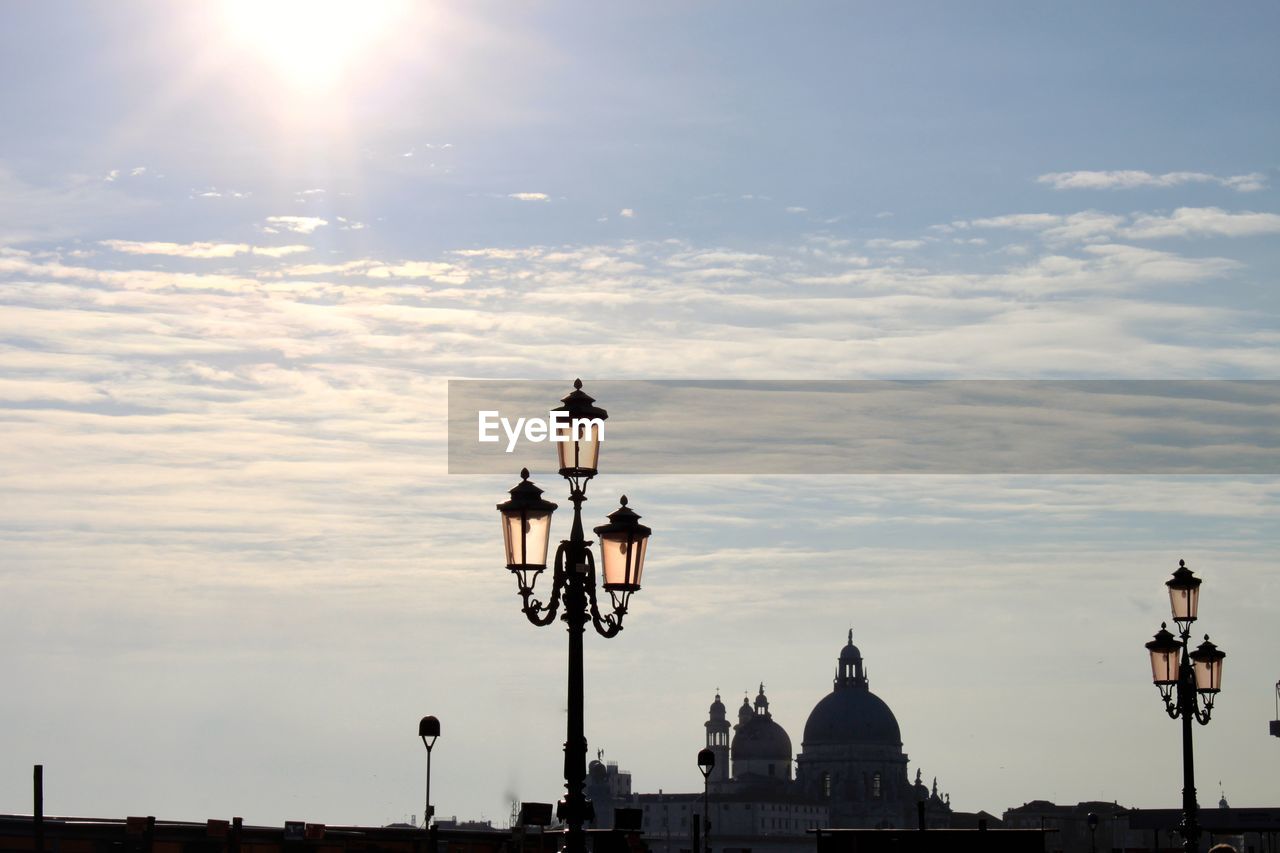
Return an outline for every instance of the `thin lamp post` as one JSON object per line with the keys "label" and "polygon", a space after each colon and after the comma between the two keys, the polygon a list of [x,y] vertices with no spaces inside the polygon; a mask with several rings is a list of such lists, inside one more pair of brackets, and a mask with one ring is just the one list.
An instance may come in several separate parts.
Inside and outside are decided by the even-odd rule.
{"label": "thin lamp post", "polygon": [[1226,655],[1204,636],[1204,642],[1193,651],[1190,646],[1191,624],[1197,620],[1199,588],[1202,582],[1180,559],[1178,568],[1166,585],[1169,591],[1172,613],[1180,638],[1167,631],[1167,623],[1163,623],[1159,632],[1146,645],[1151,661],[1153,680],[1159,691],[1170,719],[1182,719],[1183,797],[1183,815],[1179,830],[1183,838],[1185,853],[1197,853],[1200,833],[1194,778],[1193,733],[1192,720],[1204,726],[1209,723],[1216,695],[1221,690],[1222,664]]}
{"label": "thin lamp post", "polygon": [[703,825],[703,847],[704,853],[710,853],[709,832],[710,828],[709,815],[709,776],[715,766],[715,754],[711,749],[705,748],[699,751],[697,758],[697,763],[704,780]]}
{"label": "thin lamp post", "polygon": [[426,749],[427,754],[426,775],[426,788],[423,826],[425,827],[429,825],[433,816],[433,809],[431,805],[430,791],[431,769],[431,756],[433,745],[440,734],[441,728],[439,720],[434,716],[429,715],[422,718],[419,724],[418,733]]}
{"label": "thin lamp post", "polygon": [[547,565],[551,516],[557,505],[542,498],[542,490],[530,481],[528,469],[521,470],[521,482],[510,490],[510,500],[496,506],[501,513],[507,568],[516,578],[524,615],[535,626],[551,625],[562,608],[569,637],[566,740],[564,746],[565,795],[555,813],[566,825],[565,853],[586,853],[585,822],[594,818],[594,809],[585,794],[587,744],[584,731],[583,636],[588,621],[606,640],[619,634],[632,592],[639,591],[650,528],[639,523],[640,516],[628,507],[625,494],[618,509],[607,516],[608,523],[594,528],[601,545],[600,583],[610,595],[612,610],[602,614],[597,597],[597,571],[591,541],[585,539],[581,509],[587,485],[597,472],[606,411],[594,405],[594,399],[582,391],[582,382],[575,379],[573,391],[562,399],[552,437],[557,446],[560,475],[568,482],[574,511],[569,538],[561,540],[554,556],[552,584],[546,602],[534,597],[534,586]]}

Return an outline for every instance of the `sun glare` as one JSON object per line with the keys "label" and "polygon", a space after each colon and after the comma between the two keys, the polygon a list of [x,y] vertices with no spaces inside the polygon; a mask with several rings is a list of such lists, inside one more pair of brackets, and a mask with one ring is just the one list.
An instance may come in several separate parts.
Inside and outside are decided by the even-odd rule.
{"label": "sun glare", "polygon": [[226,24],[233,39],[256,53],[290,83],[302,89],[322,90],[330,87],[356,64],[376,53],[377,42],[393,34],[397,22],[407,12],[408,0],[224,0]]}

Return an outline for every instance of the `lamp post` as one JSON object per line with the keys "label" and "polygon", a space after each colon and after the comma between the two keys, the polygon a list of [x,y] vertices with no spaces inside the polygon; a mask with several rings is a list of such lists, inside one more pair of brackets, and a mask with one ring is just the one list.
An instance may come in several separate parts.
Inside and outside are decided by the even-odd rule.
{"label": "lamp post", "polygon": [[1225,654],[1214,645],[1206,634],[1203,643],[1192,652],[1190,645],[1190,629],[1197,616],[1200,580],[1180,559],[1178,568],[1166,585],[1169,591],[1173,619],[1179,631],[1180,640],[1168,631],[1166,622],[1146,646],[1151,659],[1153,682],[1158,688],[1168,714],[1173,719],[1182,718],[1183,792],[1183,818],[1179,830],[1183,838],[1185,853],[1196,853],[1200,834],[1194,779],[1192,720],[1204,726],[1209,722],[1215,698],[1221,687],[1222,665]]}
{"label": "lamp post", "polygon": [[554,412],[564,412],[555,429],[560,475],[568,481],[574,512],[569,538],[561,541],[554,555],[552,583],[545,602],[532,596],[538,577],[546,569],[550,532],[550,519],[557,505],[542,498],[542,490],[530,482],[528,469],[521,470],[521,482],[510,490],[510,500],[496,506],[501,514],[507,567],[516,577],[523,613],[534,626],[549,626],[562,608],[569,638],[566,741],[564,745],[565,797],[557,806],[557,816],[567,824],[564,848],[567,853],[585,853],[584,822],[595,816],[584,791],[587,745],[584,732],[583,635],[588,622],[606,639],[619,634],[631,594],[639,590],[650,529],[639,523],[640,516],[628,507],[625,495],[619,508],[607,516],[609,522],[594,528],[601,545],[601,582],[611,599],[612,611],[602,614],[597,598],[596,567],[590,541],[585,539],[581,515],[587,484],[596,475],[606,410],[595,406],[594,399],[582,391],[581,380],[575,380],[574,389]]}
{"label": "lamp post", "polygon": [[433,815],[430,794],[431,762],[431,752],[437,737],[440,735],[441,728],[439,720],[434,716],[429,715],[422,718],[419,723],[418,733],[427,751],[426,780],[426,788],[423,827],[430,825]]}
{"label": "lamp post", "polygon": [[703,827],[703,845],[704,853],[710,853],[709,831],[710,827],[709,816],[709,776],[715,766],[716,761],[714,752],[708,748],[704,748],[698,752],[697,763],[704,780]]}
{"label": "lamp post", "polygon": [[1099,819],[1097,814],[1092,812],[1087,814],[1087,822],[1090,832],[1090,849],[1091,853],[1096,853],[1096,830],[1098,825]]}

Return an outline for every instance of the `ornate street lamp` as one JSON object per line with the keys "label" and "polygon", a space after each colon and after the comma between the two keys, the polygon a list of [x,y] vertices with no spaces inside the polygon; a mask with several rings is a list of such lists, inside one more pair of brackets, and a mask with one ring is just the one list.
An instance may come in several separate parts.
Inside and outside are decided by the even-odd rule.
{"label": "ornate street lamp", "polygon": [[1215,698],[1221,688],[1222,666],[1225,654],[1205,637],[1203,643],[1193,651],[1190,647],[1190,626],[1197,618],[1200,581],[1180,559],[1178,568],[1166,585],[1169,590],[1172,614],[1180,635],[1180,640],[1167,630],[1167,624],[1163,624],[1152,640],[1145,644],[1150,656],[1153,682],[1159,690],[1169,717],[1182,720],[1183,786],[1183,818],[1180,828],[1186,853],[1196,853],[1200,834],[1194,779],[1192,720],[1204,726],[1209,722]]}
{"label": "ornate street lamp", "polygon": [[709,837],[710,824],[709,819],[709,776],[715,766],[716,761],[714,752],[707,747],[698,752],[697,761],[699,769],[704,778],[703,831],[703,847],[704,853],[711,853]]}
{"label": "ornate street lamp", "polygon": [[440,721],[434,716],[429,715],[422,718],[419,723],[418,733],[427,751],[426,786],[423,827],[430,825],[433,814],[430,797],[431,757],[432,748],[441,731]]}
{"label": "ornate street lamp", "polygon": [[587,483],[597,474],[606,411],[594,405],[594,399],[582,391],[581,380],[575,380],[574,389],[555,411],[565,412],[567,423],[556,428],[559,474],[568,481],[574,512],[569,538],[561,541],[554,555],[552,582],[545,602],[533,596],[536,583],[547,566],[551,516],[557,506],[541,497],[543,491],[529,481],[528,469],[521,470],[521,482],[510,491],[511,499],[496,506],[501,514],[507,567],[516,577],[523,613],[536,627],[552,624],[562,607],[569,638],[567,737],[564,747],[565,798],[557,805],[557,816],[566,823],[565,853],[585,853],[585,822],[594,818],[592,805],[585,795],[587,742],[584,734],[583,635],[588,622],[606,639],[619,634],[631,594],[639,589],[651,529],[639,523],[640,516],[628,507],[625,495],[606,523],[593,529],[601,540],[603,588],[610,594],[611,611],[602,614],[597,598],[596,565],[590,542],[585,539],[581,514]]}

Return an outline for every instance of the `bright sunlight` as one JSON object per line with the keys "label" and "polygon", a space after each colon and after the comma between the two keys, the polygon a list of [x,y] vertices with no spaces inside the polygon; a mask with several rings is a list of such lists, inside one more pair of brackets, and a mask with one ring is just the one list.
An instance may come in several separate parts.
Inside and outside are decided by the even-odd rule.
{"label": "bright sunlight", "polygon": [[374,53],[379,41],[392,34],[397,23],[407,12],[408,0],[224,0],[225,16],[231,37],[256,53],[290,83],[301,89],[327,90],[361,59]]}

